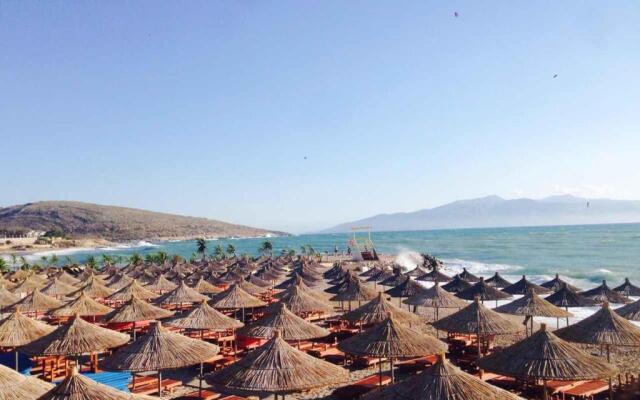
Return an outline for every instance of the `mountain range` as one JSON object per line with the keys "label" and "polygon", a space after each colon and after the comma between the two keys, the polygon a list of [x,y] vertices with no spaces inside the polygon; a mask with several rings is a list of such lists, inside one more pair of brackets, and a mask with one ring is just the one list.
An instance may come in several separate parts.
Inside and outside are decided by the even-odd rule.
{"label": "mountain range", "polygon": [[322,231],[328,233],[349,231],[354,226],[370,226],[373,231],[423,230],[442,229],[500,227],[591,224],[640,222],[640,200],[587,199],[568,195],[553,196],[540,199],[506,199],[493,195],[485,197],[452,202],[438,207],[410,212],[402,212],[387,214],[381,214],[366,218],[341,224]]}
{"label": "mountain range", "polygon": [[246,237],[279,235],[283,233],[202,218],[182,216],[123,207],[109,206],[78,202],[60,201],[44,201],[0,208],[0,237],[4,234],[14,235],[29,231],[56,231],[73,238],[96,238],[115,241],[173,239],[190,239],[198,237],[214,238],[221,237]]}

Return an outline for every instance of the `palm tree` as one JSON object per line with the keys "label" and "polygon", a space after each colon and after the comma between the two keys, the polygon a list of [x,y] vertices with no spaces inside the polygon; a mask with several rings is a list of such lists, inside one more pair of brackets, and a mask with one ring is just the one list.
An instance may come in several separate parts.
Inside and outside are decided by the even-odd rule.
{"label": "palm tree", "polygon": [[5,273],[9,270],[7,261],[3,258],[0,257],[0,271],[1,273]]}
{"label": "palm tree", "polygon": [[93,256],[89,256],[85,264],[92,269],[97,269],[98,263],[95,257]]}
{"label": "palm tree", "polygon": [[224,250],[221,244],[217,244],[214,248],[214,257],[219,260],[225,259],[226,255],[225,256]]}
{"label": "palm tree", "polygon": [[20,256],[20,268],[22,269],[26,269],[26,270],[30,269],[30,266],[28,262],[24,256]]}
{"label": "palm tree", "polygon": [[59,261],[59,257],[55,254],[51,255],[51,256],[49,260],[50,265],[57,266],[58,266]]}
{"label": "palm tree", "polygon": [[159,264],[164,264],[168,259],[168,255],[167,253],[163,251],[159,251],[156,255],[156,262]]}
{"label": "palm tree", "polygon": [[201,254],[203,261],[206,257],[207,243],[205,239],[203,238],[197,238],[196,241],[197,253]]}
{"label": "palm tree", "polygon": [[129,259],[129,262],[135,266],[140,265],[143,261],[143,259],[139,254],[135,253],[131,255]]}
{"label": "palm tree", "polygon": [[233,244],[228,244],[227,249],[226,247],[226,252],[228,253],[230,257],[235,257],[236,255],[236,250]]}
{"label": "palm tree", "polygon": [[307,249],[305,245],[301,245],[300,247],[302,256],[307,254]]}
{"label": "palm tree", "polygon": [[48,260],[47,256],[42,256],[40,259],[43,265],[47,265],[48,261]]}
{"label": "palm tree", "polygon": [[293,249],[290,249],[288,253],[289,256],[291,257],[295,257],[296,253],[297,252]]}
{"label": "palm tree", "polygon": [[272,255],[273,247],[272,243],[268,240],[265,240],[261,245],[258,250],[262,253],[262,255],[271,257]]}
{"label": "palm tree", "polygon": [[10,255],[11,259],[12,266],[15,270],[18,264],[17,260],[17,256],[16,254],[12,254]]}
{"label": "palm tree", "polygon": [[70,266],[74,264],[74,262],[73,258],[69,256],[66,256],[64,257],[65,265]]}

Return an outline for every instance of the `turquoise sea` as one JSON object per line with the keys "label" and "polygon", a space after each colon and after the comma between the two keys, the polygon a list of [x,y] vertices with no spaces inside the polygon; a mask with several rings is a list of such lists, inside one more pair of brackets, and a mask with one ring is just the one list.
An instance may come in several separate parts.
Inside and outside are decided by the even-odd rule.
{"label": "turquoise sea", "polygon": [[[375,232],[371,234],[378,252],[398,254],[401,262],[410,262],[413,256],[412,252],[427,252],[444,260],[453,273],[463,267],[480,274],[489,274],[496,270],[513,277],[525,274],[536,280],[542,280],[557,272],[568,277],[585,286],[592,286],[604,279],[616,285],[628,277],[640,284],[640,224],[612,224],[604,225],[533,227],[386,232]],[[141,243],[125,247],[74,252],[69,255],[81,263],[90,255],[112,254],[129,255],[134,253],[145,254],[163,250],[171,254],[179,254],[188,258],[195,250],[195,241],[178,241],[180,242]],[[301,245],[311,245],[315,250],[333,252],[335,246],[344,251],[351,234],[317,234],[270,238],[276,254],[285,247],[299,251]],[[209,245],[210,252],[218,242],[225,247],[231,242],[236,248],[238,253],[256,254],[264,238],[210,240]]]}

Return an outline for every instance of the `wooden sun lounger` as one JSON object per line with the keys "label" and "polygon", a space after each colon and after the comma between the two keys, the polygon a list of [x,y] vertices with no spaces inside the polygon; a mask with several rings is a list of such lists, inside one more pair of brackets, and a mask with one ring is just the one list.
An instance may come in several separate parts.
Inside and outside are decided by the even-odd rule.
{"label": "wooden sun lounger", "polygon": [[[143,383],[145,384],[138,385],[138,378],[136,379],[136,383],[135,387],[130,388],[131,393],[141,395],[148,395],[158,393],[158,382],[157,377],[150,382]],[[160,387],[163,391],[167,391],[172,392],[177,387],[182,385],[181,381],[170,379],[162,379]]]}
{"label": "wooden sun lounger", "polygon": [[[364,378],[342,387],[337,388],[334,392],[335,396],[342,399],[351,399],[359,397],[381,386],[380,381],[380,374],[375,374]],[[391,381],[391,377],[389,373],[384,373],[382,376],[382,386],[388,385]]]}
{"label": "wooden sun lounger", "polygon": [[203,389],[201,395],[199,391],[194,391],[182,396],[178,397],[178,399],[183,400],[194,400],[198,399],[203,400],[217,400],[224,396],[223,394],[208,390]]}
{"label": "wooden sun lounger", "polygon": [[596,395],[603,392],[608,391],[609,386],[607,381],[602,380],[596,380],[592,381],[588,381],[569,389],[562,392],[563,396],[572,396],[584,398],[591,398]]}
{"label": "wooden sun lounger", "polygon": [[558,393],[566,391],[587,382],[583,380],[571,381],[560,381],[552,380],[547,382],[547,387],[550,393],[555,394],[553,393]]}
{"label": "wooden sun lounger", "polygon": [[406,360],[398,361],[396,364],[400,370],[407,371],[415,371],[423,369],[436,363],[437,361],[437,356],[433,355],[429,355],[431,356],[422,357]]}
{"label": "wooden sun lounger", "polygon": [[369,367],[374,366],[381,362],[384,362],[388,359],[384,358],[372,357],[359,356],[354,359],[353,362],[354,365],[362,367]]}

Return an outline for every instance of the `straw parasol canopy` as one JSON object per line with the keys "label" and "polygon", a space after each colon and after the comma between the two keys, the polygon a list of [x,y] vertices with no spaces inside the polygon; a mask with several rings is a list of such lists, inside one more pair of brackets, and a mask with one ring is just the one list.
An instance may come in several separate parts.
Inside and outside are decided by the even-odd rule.
{"label": "straw parasol canopy", "polygon": [[384,321],[361,333],[344,340],[338,344],[339,349],[347,353],[364,356],[385,357],[416,357],[439,353],[447,351],[447,345],[433,336],[422,333],[396,321],[394,316],[390,313]]}
{"label": "straw parasol canopy", "polygon": [[451,281],[442,286],[443,289],[449,292],[454,293],[458,293],[471,287],[473,285],[459,276],[461,275],[455,275]]}
{"label": "straw parasol canopy", "polygon": [[131,284],[135,279],[130,277],[127,275],[123,273],[117,273],[107,282],[107,286],[117,291]]}
{"label": "straw parasol canopy", "polygon": [[488,335],[494,335],[511,334],[520,332],[524,329],[521,325],[484,306],[480,303],[479,299],[475,299],[473,303],[455,313],[434,322],[433,325],[436,329],[454,333]]}
{"label": "straw parasol canopy", "polygon": [[480,368],[491,372],[525,379],[529,378],[547,380],[583,380],[607,378],[615,374],[616,370],[613,366],[596,357],[590,355],[570,343],[565,341],[546,329],[546,325],[542,324],[541,329],[529,337],[518,342],[502,350],[480,359],[478,363]]}
{"label": "straw parasol canopy", "polygon": [[197,339],[193,339],[177,333],[173,333],[161,327],[161,322],[157,322],[150,328],[149,332],[136,341],[118,350],[110,357],[105,360],[103,367],[109,370],[128,370],[133,372],[146,371],[153,371],[179,368],[198,364],[211,358],[217,354],[219,350],[218,346]]}
{"label": "straw parasol canopy", "polygon": [[240,335],[253,338],[263,338],[268,339],[272,337],[276,331],[280,331],[282,339],[292,341],[307,340],[329,336],[329,331],[302,318],[289,311],[285,305],[281,303],[275,303],[270,310],[272,312],[244,327],[237,332]]}
{"label": "straw parasol canopy", "polygon": [[118,390],[106,385],[97,382],[89,378],[78,373],[77,367],[73,367],[69,375],[58,385],[54,387],[47,392],[43,396],[38,398],[38,400],[91,400],[95,399],[106,400],[130,400],[146,398],[142,396],[137,396]]}
{"label": "straw parasol canopy", "polygon": [[366,287],[358,278],[354,277],[346,281],[346,285],[342,286],[339,292],[329,300],[336,301],[367,301],[372,299],[377,296],[377,292],[370,288]]}
{"label": "straw parasol canopy", "polygon": [[417,281],[444,282],[448,282],[453,278],[439,271],[439,268],[435,267],[431,270],[421,275],[416,278]]}
{"label": "straw parasol canopy", "polygon": [[619,292],[623,294],[628,297],[631,296],[640,296],[640,287],[634,285],[630,282],[629,278],[625,278],[625,282],[621,285],[613,289],[614,291]]}
{"label": "straw parasol canopy", "polygon": [[443,289],[437,282],[434,286],[405,300],[404,303],[418,307],[435,308],[437,309],[442,308],[461,308],[466,307],[468,303]]}
{"label": "straw parasol canopy", "polygon": [[618,292],[611,290],[608,286],[605,279],[603,280],[601,285],[597,287],[590,290],[585,291],[581,293],[584,297],[587,297],[599,303],[609,302],[610,303],[619,303],[626,304],[632,302],[624,295]]}
{"label": "straw parasol canopy", "polygon": [[260,287],[266,288],[270,288],[274,285],[272,283],[266,280],[260,278],[255,275],[251,274],[253,275],[249,275],[246,279],[251,283]]}
{"label": "straw parasol canopy", "polygon": [[378,324],[386,320],[391,313],[396,321],[405,324],[419,324],[424,322],[419,316],[394,305],[389,301],[383,293],[379,293],[374,299],[351,311],[344,314],[341,318],[354,323],[360,323],[364,325]]}
{"label": "straw parasol canopy", "polygon": [[546,294],[551,292],[549,289],[533,283],[528,280],[524,274],[521,279],[515,283],[503,289],[502,290],[506,293],[513,294],[511,295],[520,294],[525,295],[529,290],[533,289],[536,293],[541,294]]}
{"label": "straw parasol canopy", "polygon": [[596,305],[597,303],[596,301],[589,298],[583,296],[577,292],[573,291],[569,286],[563,285],[561,288],[551,295],[545,298],[546,301],[557,306],[561,307],[565,307],[565,311],[569,307],[586,307]]}
{"label": "straw parasol canopy", "polygon": [[257,295],[265,293],[268,291],[268,288],[262,287],[254,284],[246,280],[241,280],[243,281],[237,282],[238,286],[248,293],[253,295]]}
{"label": "straw parasol canopy", "polygon": [[157,298],[155,301],[158,304],[172,304],[191,303],[195,303],[208,300],[209,299],[206,295],[201,294],[194,289],[188,286],[185,281],[181,281],[175,289]]}
{"label": "straw parasol canopy", "polygon": [[463,271],[459,274],[458,275],[463,279],[468,282],[479,282],[481,278],[471,273],[465,268],[463,266]]}
{"label": "straw parasol canopy", "polygon": [[63,269],[58,275],[57,273],[56,279],[60,280],[60,281],[72,286],[74,286],[80,284],[80,280],[73,276]]}
{"label": "straw parasol canopy", "polygon": [[613,311],[606,301],[600,310],[589,317],[569,326],[556,331],[557,336],[569,341],[578,343],[620,346],[640,346],[640,328],[630,322]]}
{"label": "straw parasol canopy", "polygon": [[45,312],[63,306],[62,302],[54,298],[41,293],[39,290],[35,290],[30,294],[9,307],[22,312]]}
{"label": "straw parasol canopy", "polygon": [[640,321],[640,300],[629,304],[615,310],[617,314],[629,320],[634,321]]}
{"label": "straw parasol canopy", "polygon": [[40,289],[46,285],[46,282],[39,278],[35,275],[31,275],[17,285],[11,290],[15,294],[26,294],[31,293],[36,290]]}
{"label": "straw parasol canopy", "polygon": [[101,299],[106,298],[116,291],[106,286],[98,279],[94,277],[91,277],[87,280],[85,285],[75,292],[71,293],[72,296],[77,295],[81,292],[86,293],[90,297],[94,299]]}
{"label": "straw parasol canopy", "polygon": [[9,290],[13,290],[17,285],[17,284],[11,281],[6,279],[0,274],[0,286],[1,286]]}
{"label": "straw parasol canopy", "polygon": [[114,310],[112,308],[99,303],[91,298],[83,292],[81,292],[80,296],[76,299],[70,302],[65,305],[50,312],[51,315],[59,317],[70,317],[75,315],[84,316],[97,316],[106,314]]}
{"label": "straw parasol canopy", "polygon": [[156,278],[154,282],[146,286],[146,289],[153,291],[160,294],[171,291],[177,288],[178,285],[170,281],[162,274]]}
{"label": "straw parasol canopy", "polygon": [[85,321],[77,315],[70,323],[61,325],[49,334],[42,337],[21,348],[21,351],[31,355],[54,355],[77,356],[87,354],[102,352],[106,350],[124,345],[130,340],[129,335],[123,334],[109,329],[103,328]]}
{"label": "straw parasol canopy", "polygon": [[201,277],[200,277],[196,284],[193,287],[197,292],[201,294],[208,295],[217,294],[221,292],[223,290],[208,282]]}
{"label": "straw parasol canopy", "polygon": [[49,283],[41,289],[40,288],[40,292],[50,296],[57,297],[66,296],[78,290],[78,288],[69,284],[68,284],[57,278]]}
{"label": "straw parasol canopy", "polygon": [[166,325],[184,329],[223,331],[231,329],[237,329],[245,326],[242,322],[227,316],[208,305],[206,301],[202,301],[199,305],[188,312],[187,314],[178,316],[167,321]]}
{"label": "straw parasol canopy", "polygon": [[313,389],[349,381],[349,375],[346,369],[316,358],[294,348],[281,338],[277,331],[269,341],[240,360],[222,369],[207,376],[207,382],[225,388],[255,392],[263,392],[281,394]]}
{"label": "straw parasol canopy", "polygon": [[0,398],[4,400],[35,400],[39,398],[49,390],[54,387],[54,385],[34,377],[23,375],[3,365],[0,365]]}
{"label": "straw parasol canopy", "polygon": [[469,300],[474,300],[477,296],[481,301],[490,300],[495,300],[497,303],[497,300],[507,299],[513,297],[509,294],[501,291],[491,286],[484,281],[484,278],[480,278],[478,282],[472,286],[464,290],[457,293],[456,296],[462,299]]}
{"label": "straw parasol canopy", "polygon": [[126,323],[161,319],[173,316],[173,312],[153,305],[145,301],[140,299],[136,296],[132,295],[129,300],[120,307],[103,316],[103,321],[107,323]]}
{"label": "straw parasol canopy", "polygon": [[423,293],[426,289],[421,285],[406,275],[406,279],[401,283],[392,288],[384,292],[392,297],[405,298],[413,296],[420,293]]}
{"label": "straw parasol canopy", "polygon": [[436,363],[425,371],[400,382],[369,393],[363,396],[363,400],[487,400],[522,400],[521,397],[487,383],[461,370],[446,359],[444,354],[440,354]]}
{"label": "straw parasol canopy", "polygon": [[106,300],[115,301],[126,301],[130,299],[134,295],[141,299],[155,299],[160,296],[154,292],[147,289],[140,285],[136,280],[132,280],[129,284],[123,287],[119,290],[107,297],[106,296]]}
{"label": "straw parasol canopy", "polygon": [[20,300],[19,296],[12,293],[3,286],[0,286],[0,309],[14,304]]}
{"label": "straw parasol canopy", "polygon": [[0,346],[5,348],[22,346],[30,343],[54,331],[55,327],[46,324],[38,320],[22,315],[19,311],[15,311],[6,318],[0,321]]}
{"label": "straw parasol canopy", "polygon": [[[338,348],[346,353],[364,356],[370,356],[390,359],[391,377],[394,381],[393,359],[400,357],[418,357],[446,352],[448,347],[445,343],[434,337],[417,331],[394,320],[393,314],[389,314],[386,320],[361,333],[346,339],[338,344]],[[380,379],[383,373],[380,369]]]}
{"label": "straw parasol canopy", "polygon": [[286,305],[290,311],[298,315],[311,313],[315,312],[330,313],[334,311],[333,306],[322,299],[302,289],[301,287],[295,285],[283,292],[280,298],[280,302]]}
{"label": "straw parasol canopy", "polygon": [[236,284],[233,284],[226,290],[220,293],[213,298],[211,304],[214,308],[223,309],[231,309],[259,307],[265,306],[267,304],[259,299],[251,295],[245,291]]}
{"label": "straw parasol canopy", "polygon": [[486,283],[490,286],[496,288],[502,289],[512,285],[512,283],[508,281],[499,274],[499,272],[495,272],[495,274],[491,277],[487,279],[486,278]]}
{"label": "straw parasol canopy", "polygon": [[560,289],[564,286],[568,286],[571,290],[577,292],[581,290],[575,286],[571,285],[562,279],[560,278],[558,273],[556,273],[554,278],[548,281],[541,284],[540,286],[544,287],[554,292],[558,291]]}
{"label": "straw parasol canopy", "polygon": [[528,316],[563,318],[572,317],[572,314],[562,309],[555,306],[539,296],[534,290],[530,290],[526,295],[521,298],[501,306],[494,309],[494,311],[508,314]]}

